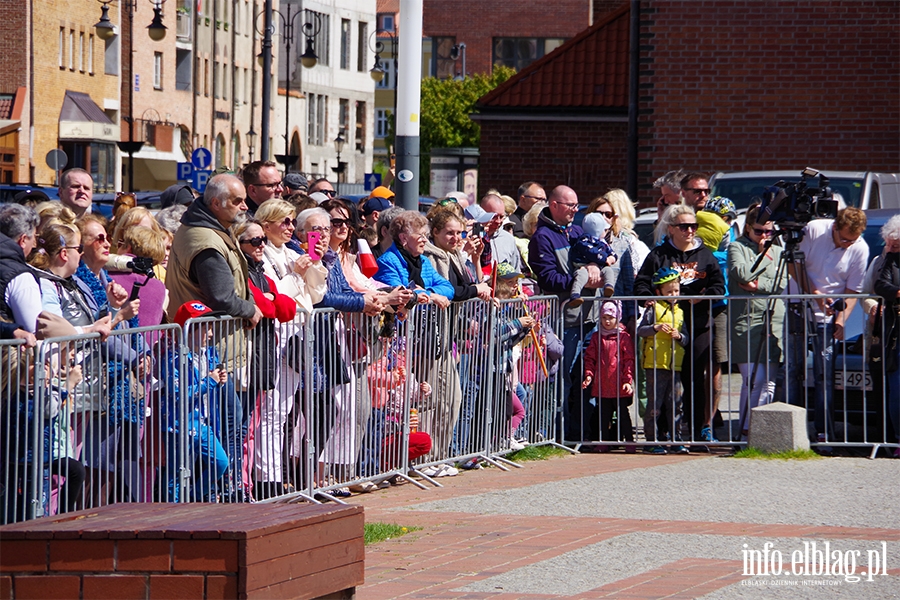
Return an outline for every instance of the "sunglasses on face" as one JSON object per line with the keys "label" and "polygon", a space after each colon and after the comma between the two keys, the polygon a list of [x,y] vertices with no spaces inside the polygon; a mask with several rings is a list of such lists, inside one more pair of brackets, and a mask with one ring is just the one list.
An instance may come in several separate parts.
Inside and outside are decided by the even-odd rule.
{"label": "sunglasses on face", "polygon": [[82,254],[84,250],[84,244],[81,244],[77,246],[64,246],[64,248],[68,249],[72,249],[76,251],[80,254]]}
{"label": "sunglasses on face", "polygon": [[282,228],[294,227],[294,220],[290,217],[285,217],[279,224]]}
{"label": "sunglasses on face", "polygon": [[108,237],[104,234],[100,234],[95,237],[91,243],[98,243],[102,244],[107,242],[108,240],[109,242]]}
{"label": "sunglasses on face", "polygon": [[240,242],[242,244],[249,244],[254,247],[259,247],[266,243],[266,238],[261,236],[259,237],[255,237],[247,239],[241,239]]}
{"label": "sunglasses on face", "polygon": [[328,226],[312,226],[309,231],[313,231],[325,234],[330,234],[332,230],[332,227]]}
{"label": "sunglasses on face", "polygon": [[673,225],[683,232],[687,233],[688,232],[693,232],[697,231],[698,227],[698,223],[680,223]]}
{"label": "sunglasses on face", "polygon": [[340,228],[344,227],[349,226],[349,219],[339,218],[332,218],[331,221],[332,228]]}
{"label": "sunglasses on face", "polygon": [[336,191],[334,190],[316,190],[330,197],[334,197],[336,195]]}
{"label": "sunglasses on face", "polygon": [[597,213],[602,215],[609,220],[610,220],[615,217],[618,217],[616,213],[612,211],[597,211]]}
{"label": "sunglasses on face", "polygon": [[774,231],[775,230],[767,229],[753,228],[753,231],[755,235],[760,236],[769,236],[773,235]]}
{"label": "sunglasses on face", "polygon": [[691,192],[698,195],[702,194],[705,195],[709,195],[711,190],[707,188],[685,188],[685,191]]}

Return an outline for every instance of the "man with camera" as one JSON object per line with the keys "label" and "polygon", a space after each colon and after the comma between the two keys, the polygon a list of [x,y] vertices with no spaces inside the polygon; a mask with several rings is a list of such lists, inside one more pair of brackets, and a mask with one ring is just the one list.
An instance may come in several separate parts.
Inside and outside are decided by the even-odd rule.
{"label": "man with camera", "polygon": [[[805,258],[804,270],[791,261],[787,267],[790,275],[789,294],[813,294],[821,297],[811,301],[788,303],[788,335],[786,353],[786,384],[789,404],[803,405],[803,383],[805,379],[807,340],[804,333],[808,331],[812,341],[815,384],[815,426],[818,442],[830,441],[835,438],[832,412],[834,377],[833,355],[835,342],[844,339],[844,324],[856,304],[856,298],[832,299],[833,294],[856,294],[862,291],[866,269],[869,249],[862,235],[867,223],[865,212],[850,206],[838,212],[835,220],[825,219],[813,220],[806,224],[798,248]],[[820,451],[829,452],[830,448],[822,447]]]}

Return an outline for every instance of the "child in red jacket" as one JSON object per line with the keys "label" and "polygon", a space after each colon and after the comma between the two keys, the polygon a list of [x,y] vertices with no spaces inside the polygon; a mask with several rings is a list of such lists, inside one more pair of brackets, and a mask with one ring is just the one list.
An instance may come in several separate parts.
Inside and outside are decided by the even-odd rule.
{"label": "child in red jacket", "polygon": [[[617,301],[608,300],[602,303],[600,310],[600,326],[591,339],[584,358],[585,374],[581,389],[587,389],[593,382],[592,395],[597,400],[590,420],[591,440],[634,442],[634,437],[629,408],[633,403],[635,354],[632,338],[621,322],[621,304]],[[635,446],[626,446],[626,451],[632,454],[635,450]],[[617,416],[618,432],[613,421],[614,412]]]}

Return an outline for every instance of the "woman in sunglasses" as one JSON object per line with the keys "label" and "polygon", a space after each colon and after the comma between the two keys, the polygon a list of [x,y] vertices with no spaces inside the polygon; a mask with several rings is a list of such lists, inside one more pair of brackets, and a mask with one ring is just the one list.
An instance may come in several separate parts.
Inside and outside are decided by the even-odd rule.
{"label": "woman in sunglasses", "polygon": [[[742,438],[748,433],[750,409],[773,402],[775,382],[782,356],[781,339],[785,308],[782,301],[769,302],[770,295],[780,296],[788,282],[786,270],[776,279],[782,248],[776,245],[766,248],[766,244],[773,239],[774,223],[770,221],[764,224],[758,224],[759,206],[757,202],[748,209],[743,235],[730,244],[727,255],[729,294],[738,298],[730,299],[731,361],[738,364],[742,379],[740,399],[740,424]],[[752,266],[764,255],[755,271]],[[753,299],[740,299],[741,295]]]}
{"label": "woman in sunglasses", "polygon": [[685,421],[693,424],[695,437],[688,437],[688,431],[683,432],[683,439],[700,439],[703,425],[709,422],[710,415],[715,412],[714,406],[707,404],[704,390],[710,388],[706,371],[710,361],[711,327],[711,300],[703,300],[700,296],[716,296],[725,294],[725,283],[724,276],[715,257],[696,235],[698,225],[694,209],[684,204],[675,204],[666,209],[658,225],[666,235],[661,243],[652,249],[645,260],[635,280],[634,296],[654,296],[652,275],[664,267],[671,267],[679,273],[681,299],[679,305],[684,314],[686,328],[689,334],[690,344],[686,351],[682,367],[685,399],[684,405]]}

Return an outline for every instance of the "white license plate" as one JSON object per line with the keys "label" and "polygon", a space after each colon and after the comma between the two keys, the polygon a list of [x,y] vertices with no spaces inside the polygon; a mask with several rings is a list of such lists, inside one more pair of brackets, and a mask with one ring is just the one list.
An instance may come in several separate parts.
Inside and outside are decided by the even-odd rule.
{"label": "white license plate", "polygon": [[873,391],[873,379],[870,372],[854,371],[836,371],[835,375],[834,390],[863,390],[863,383],[866,391]]}

